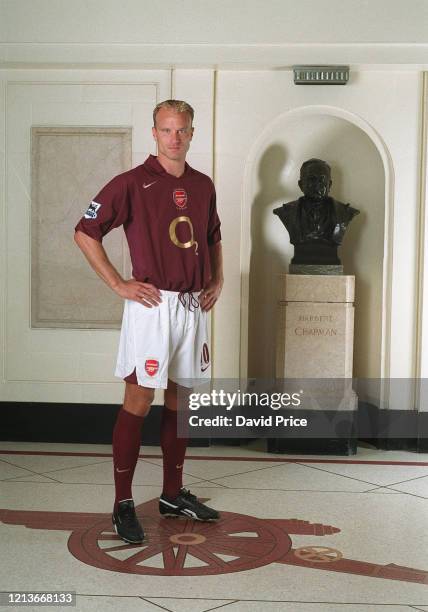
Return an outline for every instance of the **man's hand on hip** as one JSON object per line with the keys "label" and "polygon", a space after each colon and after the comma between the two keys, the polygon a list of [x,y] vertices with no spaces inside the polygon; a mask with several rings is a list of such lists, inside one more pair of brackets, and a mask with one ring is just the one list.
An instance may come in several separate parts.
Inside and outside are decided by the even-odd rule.
{"label": "man's hand on hip", "polygon": [[222,290],[223,285],[223,281],[217,281],[211,280],[204,288],[199,295],[199,299],[202,311],[209,311],[214,306],[220,295]]}
{"label": "man's hand on hip", "polygon": [[162,300],[160,290],[153,285],[152,284],[140,282],[134,279],[129,279],[118,284],[114,289],[117,294],[122,298],[136,301],[149,308],[153,306],[158,306]]}

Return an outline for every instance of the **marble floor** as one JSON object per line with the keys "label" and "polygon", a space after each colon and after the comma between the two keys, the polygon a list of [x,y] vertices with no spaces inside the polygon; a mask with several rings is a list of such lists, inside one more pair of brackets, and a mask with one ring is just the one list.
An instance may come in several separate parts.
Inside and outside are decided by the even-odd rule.
{"label": "marble floor", "polygon": [[0,592],[37,591],[75,591],[76,607],[9,606],[4,610],[74,609],[80,612],[118,610],[122,612],[206,612],[213,609],[223,612],[407,612],[428,610],[428,454],[375,450],[367,445],[359,447],[357,455],[350,457],[273,455],[265,452],[262,440],[239,447],[189,448],[184,468],[186,486],[222,513],[219,523],[196,523],[183,519],[161,519],[156,508],[162,477],[160,448],[142,446],[133,486],[135,503],[148,537],[142,546],[126,545],[114,532],[110,521],[113,495],[112,455],[110,445],[94,445],[0,442],[0,523],[1,563]]}

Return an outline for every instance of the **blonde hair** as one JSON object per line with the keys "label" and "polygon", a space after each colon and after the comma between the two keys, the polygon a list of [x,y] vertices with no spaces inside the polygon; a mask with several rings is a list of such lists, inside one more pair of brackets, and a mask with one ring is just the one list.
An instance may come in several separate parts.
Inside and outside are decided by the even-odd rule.
{"label": "blonde hair", "polygon": [[178,113],[182,113],[185,112],[189,114],[191,119],[191,123],[193,122],[194,114],[194,109],[187,102],[179,100],[170,99],[159,103],[153,110],[153,122],[154,128],[156,125],[156,117],[161,108],[171,109]]}

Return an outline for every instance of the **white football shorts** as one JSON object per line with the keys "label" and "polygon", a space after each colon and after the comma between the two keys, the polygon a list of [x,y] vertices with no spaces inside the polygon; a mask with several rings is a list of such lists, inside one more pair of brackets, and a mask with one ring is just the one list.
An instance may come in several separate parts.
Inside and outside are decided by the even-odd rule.
{"label": "white football shorts", "polygon": [[168,378],[182,386],[189,387],[204,383],[211,375],[211,367],[208,343],[208,313],[203,311],[199,305],[198,292],[177,292],[161,290],[162,301],[159,305],[149,308],[133,300],[125,300],[115,375],[123,379],[129,376],[135,371],[137,385],[153,388],[166,389]]}

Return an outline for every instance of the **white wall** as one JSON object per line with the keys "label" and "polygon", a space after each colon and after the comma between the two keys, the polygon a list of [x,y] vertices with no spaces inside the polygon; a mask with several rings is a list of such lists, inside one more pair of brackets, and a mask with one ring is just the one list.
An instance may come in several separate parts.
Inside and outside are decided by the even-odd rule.
{"label": "white wall", "polygon": [[[4,93],[2,115],[5,119],[5,127],[4,206],[4,223],[2,227],[3,261],[1,317],[3,325],[1,362],[2,380],[0,395],[2,400],[67,402],[114,403],[121,401],[123,385],[112,376],[118,337],[118,330],[36,329],[31,328],[30,254],[31,250],[30,220],[32,208],[30,178],[31,126],[131,126],[133,134],[132,165],[140,164],[155,149],[150,129],[152,124],[151,113],[156,102],[170,95],[170,73],[166,71],[116,73],[75,71],[50,73],[49,77],[37,71],[17,72],[12,71],[2,74]],[[83,257],[73,243],[73,224],[70,224],[69,244],[63,246],[76,258]],[[88,204],[80,201],[77,194],[75,215],[76,223]]]}
{"label": "white wall", "polygon": [[[101,125],[135,124],[134,165],[141,162],[146,152],[143,132],[150,122],[150,106],[132,110],[128,84],[153,83],[156,101],[172,95],[190,100],[196,108],[196,131],[188,161],[213,177],[217,185],[219,208],[223,224],[226,282],[223,296],[213,315],[214,374],[218,377],[234,377],[245,373],[248,362],[248,296],[247,273],[249,258],[246,244],[251,234],[251,207],[254,202],[254,174],[262,154],[261,142],[275,144],[274,129],[280,129],[279,139],[287,145],[285,112],[323,106],[354,126],[378,153],[384,171],[384,207],[378,219],[384,215],[385,240],[381,279],[382,323],[367,372],[396,376],[428,375],[426,352],[428,322],[423,271],[423,239],[418,224],[423,210],[426,168],[422,166],[422,121],[428,110],[422,96],[422,71],[428,68],[428,46],[426,42],[427,2],[418,0],[405,4],[398,0],[296,0],[195,2],[166,0],[162,5],[141,0],[101,1],[0,0],[0,204],[3,217],[0,331],[2,335],[2,400],[119,402],[122,386],[104,371],[89,380],[57,372],[52,381],[48,376],[19,376],[19,352],[34,348],[33,331],[28,328],[28,233],[22,232],[17,244],[7,230],[10,208],[16,206],[15,194],[22,198],[24,219],[30,210],[27,196],[29,169],[28,127],[35,121],[40,124],[65,123],[85,124],[91,111],[80,101],[75,105],[61,95],[45,98],[36,92],[61,91],[60,83],[74,83],[78,93],[81,83],[111,83],[117,108],[102,104],[92,117]],[[351,63],[351,82],[343,87],[298,87],[292,83],[292,63]],[[103,368],[114,363],[116,332],[99,333],[92,348],[100,357]],[[295,167],[280,174],[280,191],[267,196],[272,205],[296,197]],[[17,316],[16,326],[25,326],[26,340],[12,350],[13,338],[4,343],[10,318]],[[344,199],[364,198],[351,187],[347,159],[346,182],[337,196]],[[78,331],[66,350],[76,355],[83,343]],[[25,144],[18,152],[19,164],[14,147],[18,141]],[[58,346],[57,337],[51,336],[47,346]],[[11,101],[11,93],[21,91],[21,96]],[[16,269],[12,264],[12,255],[18,257]],[[12,249],[6,253],[7,236]]]}
{"label": "white wall", "polygon": [[106,42],[188,43],[239,44],[279,43],[285,41],[300,43],[373,42],[399,42],[426,43],[427,4],[422,0],[410,0],[405,4],[399,0],[269,0],[219,0],[215,3],[205,0],[164,0],[161,6],[147,0],[124,0],[119,4],[114,0],[105,0],[101,3],[84,0],[54,0],[4,0],[0,3],[3,18],[1,36],[7,42],[45,42],[50,41],[73,42],[79,41]]}
{"label": "white wall", "polygon": [[[30,273],[31,238],[30,234],[31,202],[30,170],[31,126],[131,126],[133,135],[132,152],[132,166],[142,163],[149,153],[156,153],[151,131],[153,107],[160,101],[175,95],[192,101],[197,109],[194,138],[188,159],[191,164],[212,176],[213,172],[213,100],[214,76],[211,70],[173,73],[165,70],[151,71],[52,71],[48,74],[39,70],[11,70],[0,72],[1,97],[0,102],[0,132],[1,140],[0,159],[2,175],[0,198],[2,217],[2,262],[0,315],[1,327],[1,342],[0,365],[2,376],[0,387],[0,401],[28,401],[120,403],[123,395],[123,383],[113,376],[119,334],[117,330],[73,329],[32,329],[30,323],[31,304]],[[73,243],[73,226],[70,227],[68,248],[77,259],[83,256]],[[88,204],[82,203],[81,210],[76,210],[76,223]],[[161,393],[154,400],[161,404]]]}
{"label": "white wall", "polygon": [[164,0],[161,4],[147,0],[72,0],[0,0],[0,59],[9,67],[24,65],[86,64],[135,67],[161,67],[196,66],[229,68],[281,68],[297,63],[338,62],[356,64],[428,64],[428,55],[426,33],[428,18],[428,4],[423,0],[275,0]]}
{"label": "white wall", "polygon": [[[260,182],[258,174],[261,156],[270,142],[273,147],[282,144],[285,151],[277,182],[265,196],[269,202],[265,215],[269,216],[274,207],[297,196],[296,182],[298,170],[303,159],[295,159],[296,143],[292,141],[287,146],[287,137],[295,140],[298,129],[288,130],[286,112],[318,108],[318,114],[329,113],[339,115],[354,124],[368,136],[382,159],[383,170],[378,165],[385,183],[385,239],[382,262],[376,245],[368,248],[372,256],[377,252],[375,265],[383,267],[382,312],[374,315],[383,319],[380,344],[371,366],[365,369],[361,363],[363,356],[359,354],[360,374],[371,376],[411,377],[416,375],[417,308],[418,290],[417,284],[419,241],[417,228],[420,203],[417,176],[420,160],[421,78],[418,72],[362,72],[354,76],[349,85],[342,87],[298,87],[293,85],[291,74],[274,72],[234,72],[220,71],[217,78],[216,119],[216,182],[222,207],[222,217],[227,219],[224,235],[224,246],[229,264],[227,268],[227,292],[216,312],[216,331],[221,326],[222,334],[216,334],[217,352],[223,355],[219,368],[222,376],[236,376],[245,369],[247,361],[248,278],[252,236],[258,235],[270,250],[275,239],[273,233],[267,240],[250,221],[261,217],[254,207],[262,201],[256,197]],[[349,156],[337,157],[336,170],[364,181],[364,159],[360,164]],[[265,289],[266,301],[273,299],[269,278],[275,270],[274,266],[259,270],[259,281]],[[312,138],[315,153],[321,149],[327,154],[335,133],[325,134],[323,144],[315,131]],[[382,216],[373,215],[369,203],[352,200],[352,204],[366,211],[365,224],[379,222]],[[308,155],[311,148],[311,139],[302,114],[302,138]],[[355,187],[335,186],[339,198],[351,199]],[[370,275],[371,259],[369,255],[363,264],[356,264],[351,273],[363,265],[362,276]],[[237,224],[244,228],[239,243],[236,232]],[[339,155],[340,149],[335,143],[332,148],[333,157]],[[288,248],[284,245],[284,268],[289,256]],[[379,227],[378,240],[382,240],[383,227]],[[370,334],[370,326],[364,323],[363,329]],[[263,335],[263,330],[255,329],[252,333]],[[241,258],[235,257],[239,245]],[[355,192],[355,199],[364,197]],[[366,302],[366,317],[370,316]],[[261,349],[260,359],[266,358]]]}

